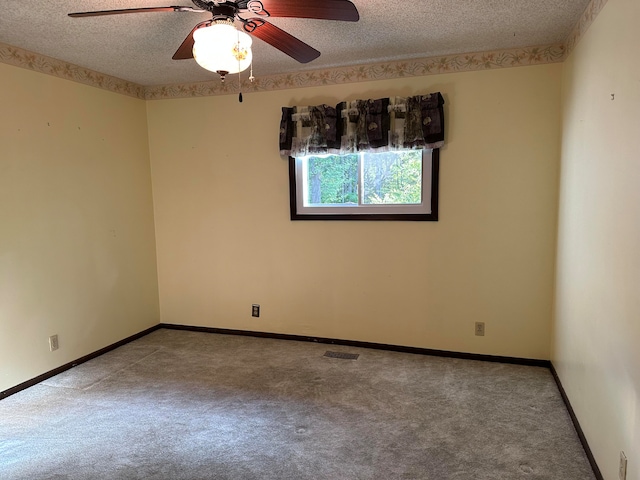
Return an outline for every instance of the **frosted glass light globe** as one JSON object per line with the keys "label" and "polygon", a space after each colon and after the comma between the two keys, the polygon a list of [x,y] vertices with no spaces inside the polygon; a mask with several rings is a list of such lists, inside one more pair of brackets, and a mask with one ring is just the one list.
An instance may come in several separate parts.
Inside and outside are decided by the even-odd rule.
{"label": "frosted glass light globe", "polygon": [[200,66],[210,71],[216,72],[221,75],[237,73],[246,70],[252,63],[252,53],[251,49],[252,39],[248,34],[235,28],[232,23],[224,21],[210,26],[197,29],[193,34],[194,40],[193,54],[196,61]]}

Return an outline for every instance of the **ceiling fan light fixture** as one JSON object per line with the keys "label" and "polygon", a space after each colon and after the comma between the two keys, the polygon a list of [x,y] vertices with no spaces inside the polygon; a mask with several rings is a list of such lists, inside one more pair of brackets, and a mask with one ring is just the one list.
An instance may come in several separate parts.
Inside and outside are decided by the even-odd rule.
{"label": "ceiling fan light fixture", "polygon": [[[213,16],[195,25],[172,56],[172,60],[189,60],[194,57],[199,65],[208,70],[219,73],[223,80],[226,74],[239,73],[238,81],[241,86],[240,72],[252,66],[251,36],[255,36],[300,63],[308,63],[320,57],[319,51],[265,19],[271,17],[283,17],[357,22],[359,14],[354,4],[348,0],[312,0],[306,1],[284,0],[191,0],[195,7],[183,6],[166,6],[130,8],[68,13],[74,18],[157,12],[190,12],[200,14],[207,12]],[[243,15],[248,12],[256,17],[247,19]],[[242,24],[242,29],[237,29],[233,23]],[[248,80],[253,81],[252,72]]]}
{"label": "ceiling fan light fixture", "polygon": [[193,56],[197,63],[204,69],[220,74],[223,79],[225,75],[245,71],[252,63],[252,38],[246,33],[237,29],[233,24],[233,20],[217,20],[209,26],[198,28],[193,34],[194,43],[193,50]]}

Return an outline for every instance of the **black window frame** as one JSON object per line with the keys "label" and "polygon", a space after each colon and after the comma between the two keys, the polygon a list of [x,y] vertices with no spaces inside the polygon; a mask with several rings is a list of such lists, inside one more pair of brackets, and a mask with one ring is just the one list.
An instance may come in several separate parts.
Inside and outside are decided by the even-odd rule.
{"label": "black window frame", "polygon": [[377,214],[365,213],[329,214],[298,213],[297,200],[298,187],[296,177],[296,161],[294,157],[289,157],[289,181],[290,203],[290,215],[292,221],[302,220],[311,221],[438,221],[439,187],[439,148],[433,148],[431,152],[432,171],[431,172],[431,196],[430,200],[431,212],[422,214],[412,213],[381,213]]}

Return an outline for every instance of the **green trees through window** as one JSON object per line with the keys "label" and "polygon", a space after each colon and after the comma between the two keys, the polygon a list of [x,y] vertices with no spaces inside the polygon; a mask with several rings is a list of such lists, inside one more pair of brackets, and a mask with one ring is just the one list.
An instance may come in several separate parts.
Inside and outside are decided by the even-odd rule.
{"label": "green trees through window", "polygon": [[438,221],[438,211],[439,149],[427,150],[422,149],[373,153],[361,153],[340,155],[317,155],[289,157],[289,182],[291,220],[365,220]]}
{"label": "green trees through window", "polygon": [[307,204],[358,204],[358,154],[351,154],[342,156],[334,155],[323,157],[308,157],[308,195]]}
{"label": "green trees through window", "polygon": [[[417,150],[354,154],[347,155],[313,156],[307,157],[307,205],[321,205],[396,204],[419,204],[422,200],[422,150]],[[360,203],[358,194],[360,185],[362,189]]]}

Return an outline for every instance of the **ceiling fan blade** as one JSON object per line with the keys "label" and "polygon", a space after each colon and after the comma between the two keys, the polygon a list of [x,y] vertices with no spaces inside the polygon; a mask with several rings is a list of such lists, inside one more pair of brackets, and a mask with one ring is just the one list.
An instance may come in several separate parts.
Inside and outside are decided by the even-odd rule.
{"label": "ceiling fan blade", "polygon": [[174,54],[172,58],[174,60],[178,60],[189,59],[193,58],[193,52],[194,40],[193,35],[196,30],[201,27],[210,24],[212,21],[209,20],[198,23],[187,36],[180,46]]}
{"label": "ceiling fan blade", "polygon": [[260,3],[262,7],[262,11],[266,11],[272,17],[287,17],[351,21],[355,22],[359,20],[359,14],[355,6],[351,1],[345,0],[314,0],[310,1],[292,0],[263,0],[255,1],[250,0],[245,2],[239,2],[239,7],[246,3],[246,7],[255,14],[264,15],[260,11]]}
{"label": "ceiling fan blade", "polygon": [[272,24],[267,22],[260,18],[249,19],[245,24],[244,28],[247,32],[273,46],[301,63],[307,63],[319,57],[320,52],[288,33]]}
{"label": "ceiling fan blade", "polygon": [[200,13],[205,11],[203,10],[198,10],[191,7],[179,6],[170,6],[166,7],[149,7],[126,9],[106,10],[102,11],[80,12],[67,14],[69,16],[75,18],[122,14],[152,12],[193,12]]}

